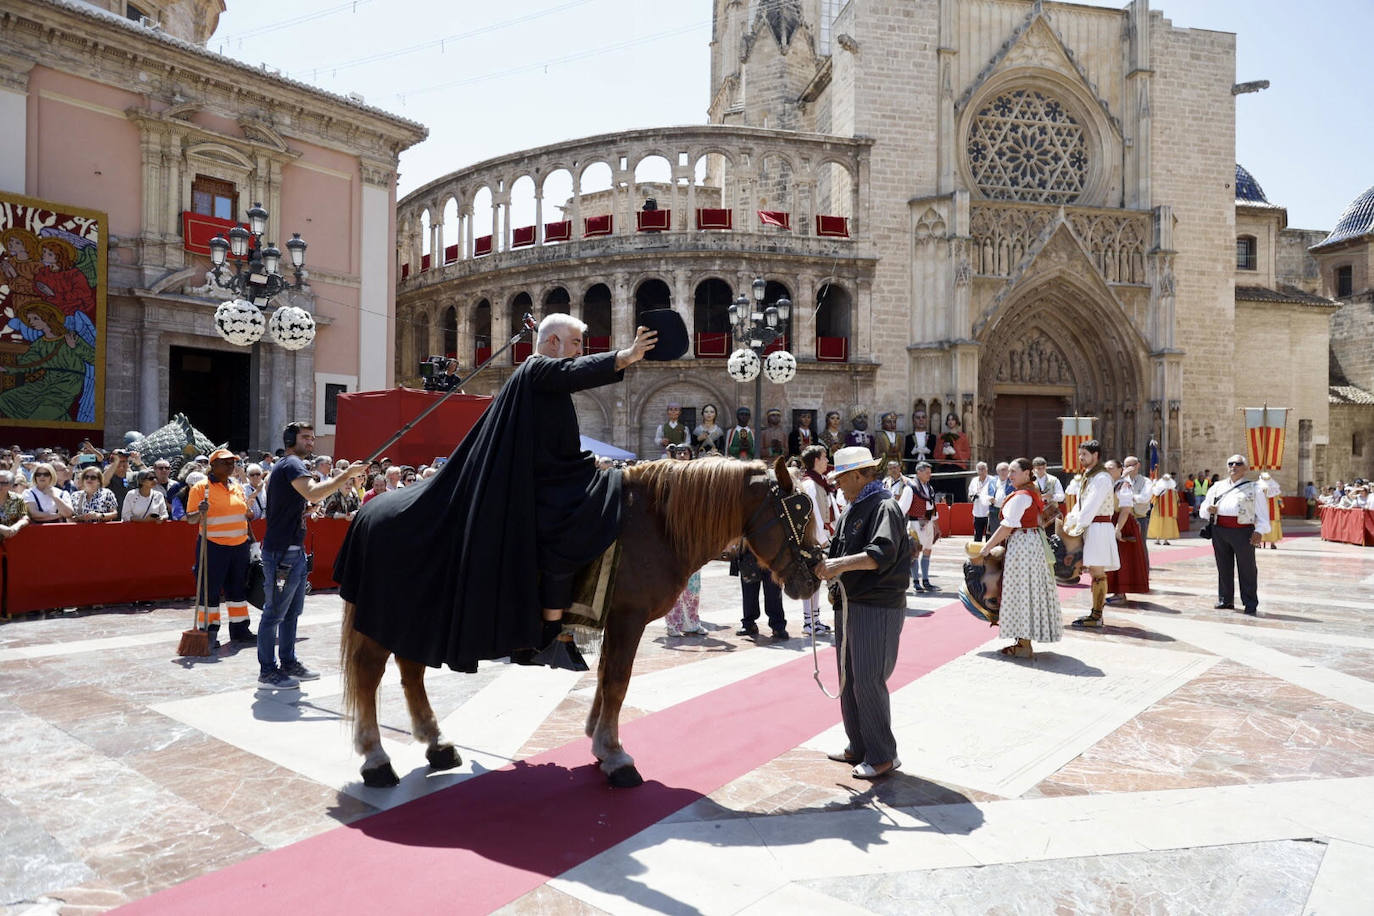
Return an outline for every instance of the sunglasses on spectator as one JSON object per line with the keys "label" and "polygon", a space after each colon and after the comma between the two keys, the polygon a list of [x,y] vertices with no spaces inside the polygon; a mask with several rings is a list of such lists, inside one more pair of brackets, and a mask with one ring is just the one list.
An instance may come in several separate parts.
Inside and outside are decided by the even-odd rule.
{"label": "sunglasses on spectator", "polygon": [[1227,466],[1230,467],[1240,466],[1244,466],[1245,462],[1241,461],[1236,461],[1232,462],[1227,462]]}
{"label": "sunglasses on spectator", "polygon": [[99,481],[102,479],[100,474],[88,474],[83,476],[82,480],[90,480]]}
{"label": "sunglasses on spectator", "polygon": [[258,477],[262,476],[262,471],[250,471],[247,476],[254,477]]}
{"label": "sunglasses on spectator", "polygon": [[40,471],[32,473],[35,479],[40,478],[52,477],[52,475],[47,472]]}

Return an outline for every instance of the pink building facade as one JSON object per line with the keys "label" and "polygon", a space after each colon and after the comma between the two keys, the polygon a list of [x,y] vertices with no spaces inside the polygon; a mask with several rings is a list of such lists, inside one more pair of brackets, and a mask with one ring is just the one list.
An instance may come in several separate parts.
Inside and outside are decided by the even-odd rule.
{"label": "pink building facade", "polygon": [[[290,419],[313,418],[323,451],[332,451],[333,399],[340,393],[393,385],[396,169],[398,153],[427,136],[422,125],[209,52],[204,46],[223,8],[221,0],[129,4],[123,0],[0,0],[0,192],[106,215],[107,260],[100,426],[96,431],[62,423],[28,428],[10,418],[0,421],[0,438],[30,444],[74,443],[88,434],[112,446],[130,430],[150,432],[181,411],[213,440],[239,448],[276,449],[281,427]],[[207,275],[206,235],[246,219],[245,212],[258,201],[271,213],[263,241],[283,246],[295,231],[307,239],[307,289],[277,297],[313,313],[319,330],[312,346],[290,352],[266,339],[252,347],[237,347],[220,338],[212,322],[216,306],[232,294]]]}

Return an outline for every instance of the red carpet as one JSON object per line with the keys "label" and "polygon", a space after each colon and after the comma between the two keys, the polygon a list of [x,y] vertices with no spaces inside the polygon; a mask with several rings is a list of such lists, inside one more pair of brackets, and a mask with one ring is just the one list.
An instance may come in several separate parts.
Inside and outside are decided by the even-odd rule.
{"label": "red carpet", "polygon": [[[622,726],[622,740],[648,782],[634,790],[612,790],[591,760],[589,740],[583,739],[302,842],[258,856],[128,905],[123,912],[166,914],[237,914],[258,906],[281,912],[370,913],[382,908],[398,913],[487,913],[502,906],[764,764],[840,721],[838,706],[814,689],[810,655]],[[929,616],[908,618],[897,665],[888,687],[894,691],[997,635],[954,601]],[[1156,563],[1191,560],[1212,554],[1209,543],[1155,555]],[[837,682],[832,649],[821,653],[822,677],[831,690]]]}
{"label": "red carpet", "polygon": [[[583,739],[302,842],[258,856],[128,905],[126,913],[157,913],[332,912],[488,913],[769,761],[840,721],[838,705],[815,690],[808,656],[622,726],[622,740],[648,782],[634,790],[612,790],[591,760],[589,740]],[[992,632],[953,602],[930,616],[907,619],[897,666],[888,686],[894,691],[987,640]],[[832,648],[821,653],[822,676],[833,691],[837,679]]]}

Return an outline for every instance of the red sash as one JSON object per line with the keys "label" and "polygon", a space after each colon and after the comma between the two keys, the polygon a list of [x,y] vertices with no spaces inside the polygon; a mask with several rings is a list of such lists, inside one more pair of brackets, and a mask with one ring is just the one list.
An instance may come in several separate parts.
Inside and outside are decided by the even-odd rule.
{"label": "red sash", "polygon": [[1245,525],[1239,524],[1237,516],[1231,516],[1217,515],[1215,521],[1218,527],[1236,529],[1253,528],[1254,524]]}

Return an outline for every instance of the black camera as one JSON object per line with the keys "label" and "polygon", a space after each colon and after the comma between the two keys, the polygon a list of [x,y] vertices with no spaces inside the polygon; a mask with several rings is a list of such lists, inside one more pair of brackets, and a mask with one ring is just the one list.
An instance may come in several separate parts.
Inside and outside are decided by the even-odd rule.
{"label": "black camera", "polygon": [[[456,370],[456,362],[443,356],[433,355],[420,362],[420,373],[423,383],[423,389],[427,391],[448,391],[456,387],[460,380]],[[447,372],[447,367],[450,362],[455,362],[455,372],[451,373]]]}

